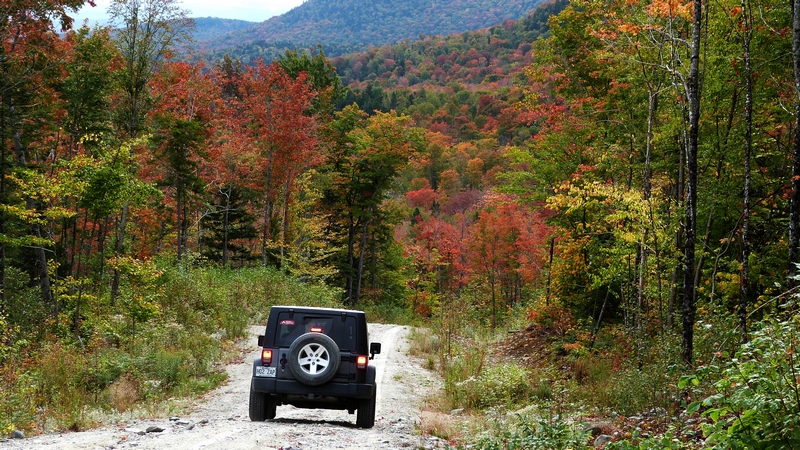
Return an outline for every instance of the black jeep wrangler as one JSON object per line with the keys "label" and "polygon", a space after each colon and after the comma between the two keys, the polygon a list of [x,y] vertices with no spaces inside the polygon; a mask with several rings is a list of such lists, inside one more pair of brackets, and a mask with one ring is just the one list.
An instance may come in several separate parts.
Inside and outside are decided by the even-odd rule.
{"label": "black jeep wrangler", "polygon": [[299,408],[319,408],[348,410],[351,414],[358,410],[356,425],[363,428],[373,428],[375,419],[376,381],[376,369],[367,362],[381,351],[381,343],[373,343],[368,346],[368,336],[365,312],[352,310],[286,306],[272,306],[264,335],[258,337],[258,345],[262,348],[261,357],[254,361],[249,403],[249,416],[252,421],[262,421],[275,418],[277,405],[292,405]]}

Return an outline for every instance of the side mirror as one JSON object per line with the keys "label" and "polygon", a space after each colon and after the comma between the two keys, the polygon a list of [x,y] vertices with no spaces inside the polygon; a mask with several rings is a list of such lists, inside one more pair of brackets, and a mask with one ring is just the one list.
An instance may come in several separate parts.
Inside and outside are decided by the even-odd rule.
{"label": "side mirror", "polygon": [[258,346],[260,347],[264,347],[264,343],[265,337],[266,336],[260,335],[258,337]]}
{"label": "side mirror", "polygon": [[374,342],[370,344],[370,360],[374,359],[375,355],[376,354],[380,354],[381,352],[381,344],[376,342]]}

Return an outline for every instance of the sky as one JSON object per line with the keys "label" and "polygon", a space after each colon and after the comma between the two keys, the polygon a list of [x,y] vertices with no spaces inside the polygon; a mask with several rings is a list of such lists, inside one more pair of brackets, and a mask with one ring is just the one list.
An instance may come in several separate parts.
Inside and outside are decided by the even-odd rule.
{"label": "sky", "polygon": [[[189,11],[189,17],[214,17],[245,20],[255,22],[262,22],[276,15],[282,14],[303,3],[306,0],[178,0],[179,7]],[[84,19],[88,18],[90,26],[97,23],[102,25],[106,23],[108,17],[105,11],[112,0],[95,0],[97,7],[92,7],[87,3],[78,13],[76,17],[76,26],[82,24]]]}

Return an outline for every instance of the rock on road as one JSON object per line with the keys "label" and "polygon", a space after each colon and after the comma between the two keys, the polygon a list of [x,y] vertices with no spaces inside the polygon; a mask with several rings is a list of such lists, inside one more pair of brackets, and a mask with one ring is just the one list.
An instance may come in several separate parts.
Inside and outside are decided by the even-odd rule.
{"label": "rock on road", "polygon": [[375,428],[362,429],[355,426],[355,416],[344,411],[299,409],[289,406],[278,406],[276,420],[263,422],[250,422],[248,415],[249,389],[253,360],[259,356],[255,335],[263,333],[263,326],[251,327],[251,338],[242,343],[246,357],[227,367],[229,381],[201,399],[187,416],[125,421],[82,432],[68,432],[44,435],[21,440],[0,440],[0,450],[62,450],[160,449],[177,450],[196,450],[281,449],[285,450],[415,448],[424,447],[425,439],[417,435],[415,428],[419,420],[419,409],[421,398],[439,385],[435,376],[423,368],[419,362],[408,356],[408,327],[396,325],[369,324],[370,342],[382,342],[382,351],[371,363],[375,364],[378,384]]}

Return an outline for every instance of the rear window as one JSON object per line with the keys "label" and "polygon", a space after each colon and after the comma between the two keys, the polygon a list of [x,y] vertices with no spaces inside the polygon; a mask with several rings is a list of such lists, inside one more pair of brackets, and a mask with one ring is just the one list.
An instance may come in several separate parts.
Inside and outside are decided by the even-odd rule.
{"label": "rear window", "polygon": [[282,312],[278,317],[275,341],[278,347],[289,347],[294,340],[301,335],[313,331],[320,332],[329,336],[336,342],[340,350],[347,351],[356,351],[356,319],[351,316],[345,316],[344,320],[341,316],[304,315],[296,312],[292,315],[287,312]]}

